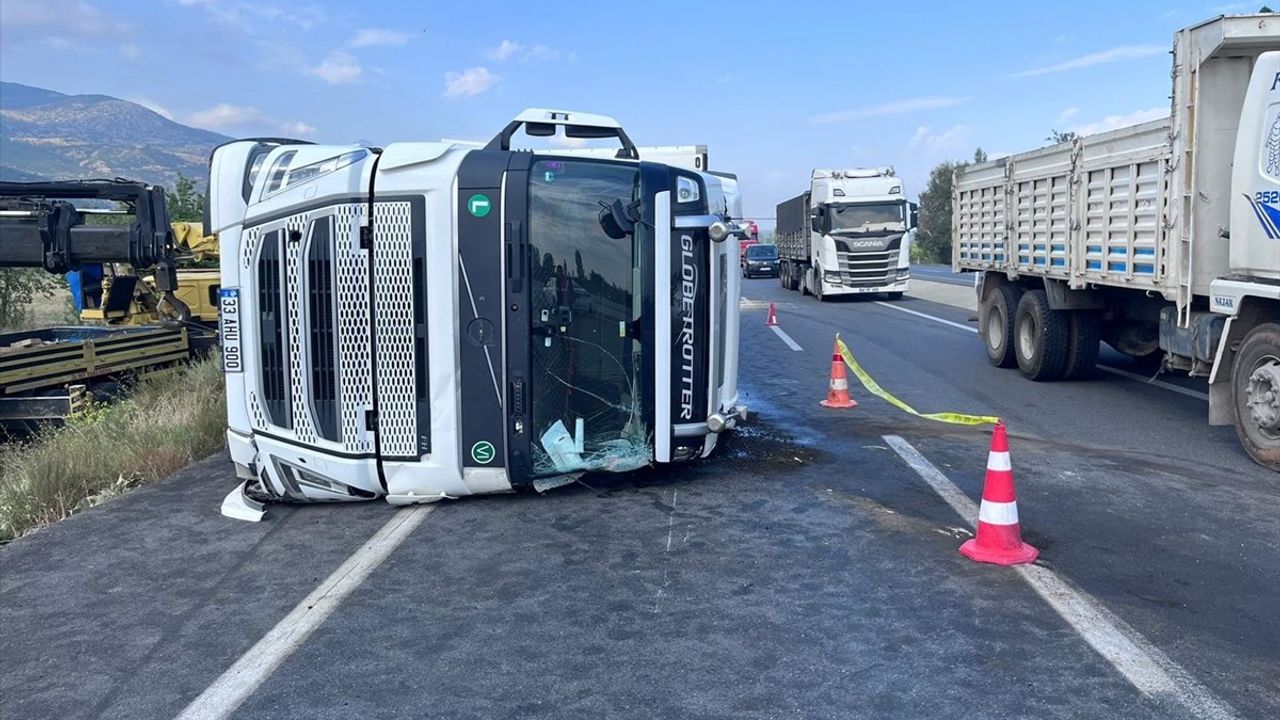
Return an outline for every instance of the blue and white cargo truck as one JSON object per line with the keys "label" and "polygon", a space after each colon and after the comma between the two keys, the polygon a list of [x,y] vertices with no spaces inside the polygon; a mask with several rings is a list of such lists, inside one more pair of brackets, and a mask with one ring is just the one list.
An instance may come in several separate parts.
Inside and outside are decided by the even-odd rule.
{"label": "blue and white cargo truck", "polygon": [[[221,309],[230,453],[243,484],[223,502],[227,514],[256,520],[262,507],[251,498],[305,501],[384,499],[396,505],[556,484],[585,471],[621,471],[706,457],[742,414],[737,391],[739,311],[735,232],[727,210],[738,202],[713,174],[640,160],[636,148],[615,119],[584,113],[527,109],[484,147],[412,141],[374,147],[317,145],[274,139],[233,141],[214,150],[210,163],[209,227],[222,241]],[[622,149],[608,159],[514,149],[511,138],[523,127],[527,135],[617,139]]]}
{"label": "blue and white cargo truck", "polygon": [[1124,354],[1161,360],[1164,369],[1208,378],[1210,425],[1234,424],[1243,447],[1256,462],[1280,472],[1280,15],[1222,16],[1177,32],[1173,44],[1172,100],[1170,117],[958,169],[953,188],[953,265],[957,270],[979,271],[979,331],[992,365],[1018,368],[1033,381],[1083,376],[1096,364],[1100,338]]}

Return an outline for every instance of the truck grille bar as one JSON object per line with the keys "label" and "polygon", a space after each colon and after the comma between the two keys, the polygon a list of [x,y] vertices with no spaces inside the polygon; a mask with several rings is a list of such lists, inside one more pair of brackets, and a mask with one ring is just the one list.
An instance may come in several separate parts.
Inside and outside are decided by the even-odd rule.
{"label": "truck grille bar", "polygon": [[285,328],[289,325],[282,293],[283,288],[282,277],[283,266],[281,261],[283,230],[265,234],[257,265],[259,321],[261,344],[261,371],[262,391],[267,419],[271,424],[286,428],[292,428],[291,406],[290,402]]}
{"label": "truck grille bar", "polygon": [[306,274],[309,321],[308,325],[310,360],[311,401],[317,424],[317,432],[323,439],[338,441],[338,408],[333,274],[332,217],[319,218],[313,226],[307,260]]}

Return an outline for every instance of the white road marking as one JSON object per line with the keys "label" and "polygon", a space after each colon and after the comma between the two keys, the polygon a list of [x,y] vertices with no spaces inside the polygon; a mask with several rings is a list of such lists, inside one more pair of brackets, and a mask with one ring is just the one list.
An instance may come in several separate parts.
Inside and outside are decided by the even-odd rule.
{"label": "white road marking", "polygon": [[182,711],[176,720],[210,720],[227,718],[322,624],[344,599],[354,591],[425,518],[434,509],[434,505],[421,505],[396,511],[393,517],[314,590]]}
{"label": "white road marking", "polygon": [[[1091,647],[1115,667],[1135,687],[1146,696],[1182,705],[1195,717],[1217,720],[1227,720],[1239,717],[1234,708],[1216,696],[1138,632],[1083,591],[1078,589],[1046,567],[1039,565],[1020,565],[1013,568]],[[978,506],[905,439],[894,434],[882,438],[903,460],[937,492],[942,499],[972,527],[972,519],[978,515]]]}
{"label": "white road marking", "polygon": [[1098,369],[1135,381],[1159,387],[1186,396],[1206,401],[1210,399],[1208,394],[1149,377],[1121,369],[1099,364]]}
{"label": "white road marking", "polygon": [[[1098,369],[1132,380],[1164,389],[1186,396],[1208,401],[1209,397],[1207,393],[1179,386],[1175,384],[1144,376],[1121,369],[1101,364],[1097,364]],[[946,325],[974,333],[978,332],[977,328],[948,320],[885,302],[876,301],[876,304]]]}
{"label": "white road marking", "polygon": [[977,329],[971,326],[955,322],[913,310],[890,303],[882,301],[873,301],[878,305],[909,314],[934,321],[949,326],[976,333]]}
{"label": "white road marking", "polygon": [[780,326],[774,325],[769,327],[792,351],[801,351],[804,349],[790,337],[786,332],[782,330]]}

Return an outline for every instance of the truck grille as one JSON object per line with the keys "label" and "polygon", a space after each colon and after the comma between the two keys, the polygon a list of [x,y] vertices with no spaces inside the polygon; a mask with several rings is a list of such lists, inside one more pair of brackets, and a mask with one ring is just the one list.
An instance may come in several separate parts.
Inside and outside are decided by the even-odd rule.
{"label": "truck grille", "polygon": [[333,441],[338,441],[338,412],[335,323],[333,298],[334,286],[333,252],[331,235],[332,217],[325,217],[317,221],[313,228],[308,252],[306,274],[309,322],[308,327],[311,370],[311,399],[317,423],[317,431],[321,437]]}
{"label": "truck grille", "polygon": [[885,252],[865,252],[861,253],[837,252],[839,271],[838,276],[830,277],[831,281],[847,287],[874,287],[892,284],[895,278],[899,253],[897,249]]}
{"label": "truck grille", "polygon": [[282,277],[281,248],[284,232],[278,231],[263,235],[263,244],[257,264],[259,324],[261,355],[261,390],[265,404],[266,420],[277,427],[292,428],[289,391],[285,329],[288,323],[282,298]]}

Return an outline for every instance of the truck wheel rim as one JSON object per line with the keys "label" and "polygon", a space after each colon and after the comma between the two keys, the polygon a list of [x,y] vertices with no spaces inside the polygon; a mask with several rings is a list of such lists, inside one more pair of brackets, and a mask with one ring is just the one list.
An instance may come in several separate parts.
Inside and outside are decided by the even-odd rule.
{"label": "truck wheel rim", "polygon": [[1036,350],[1036,344],[1035,339],[1037,334],[1036,321],[1033,316],[1029,315],[1025,317],[1018,330],[1018,337],[1020,348],[1024,358],[1030,359],[1035,357]]}
{"label": "truck wheel rim", "polygon": [[1005,322],[1002,311],[998,308],[993,308],[988,312],[987,333],[987,340],[991,349],[998,350],[1004,345],[1004,334]]}
{"label": "truck wheel rim", "polygon": [[1280,359],[1272,354],[1261,358],[1256,362],[1247,382],[1245,402],[1249,409],[1251,419],[1262,433],[1272,439],[1280,439]]}

